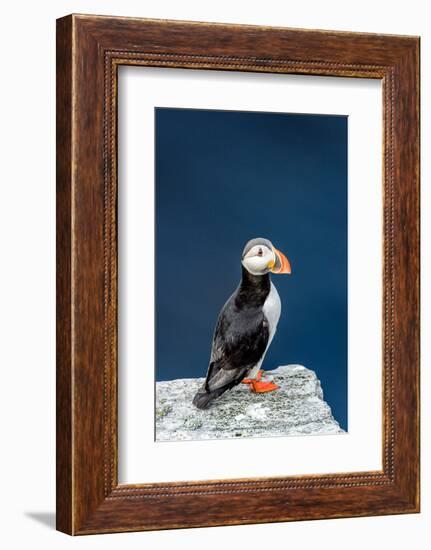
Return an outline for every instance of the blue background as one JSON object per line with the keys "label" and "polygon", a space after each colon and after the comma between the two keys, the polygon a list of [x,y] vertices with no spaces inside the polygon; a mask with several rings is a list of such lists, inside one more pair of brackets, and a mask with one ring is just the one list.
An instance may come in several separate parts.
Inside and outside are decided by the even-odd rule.
{"label": "blue background", "polygon": [[265,237],[286,254],[292,264],[292,275],[271,276],[281,297],[282,311],[277,332],[263,365],[266,371],[287,363],[299,363],[315,371],[321,381],[325,397],[342,428],[347,429],[347,117],[338,116],[156,108],[156,380],[206,376],[214,327],[220,309],[239,283],[241,274],[240,257],[245,243],[253,237]]}

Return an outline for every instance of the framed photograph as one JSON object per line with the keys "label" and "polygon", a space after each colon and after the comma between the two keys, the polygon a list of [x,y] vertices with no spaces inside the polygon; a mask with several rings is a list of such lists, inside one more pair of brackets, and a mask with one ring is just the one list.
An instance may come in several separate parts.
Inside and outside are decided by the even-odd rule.
{"label": "framed photograph", "polygon": [[419,512],[419,37],[77,15],[57,20],[57,528],[70,535]]}

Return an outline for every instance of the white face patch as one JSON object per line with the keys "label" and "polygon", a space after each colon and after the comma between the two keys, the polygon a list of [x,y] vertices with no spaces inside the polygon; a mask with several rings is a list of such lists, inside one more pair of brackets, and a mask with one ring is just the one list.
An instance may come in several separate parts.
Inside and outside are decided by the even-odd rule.
{"label": "white face patch", "polygon": [[255,245],[250,249],[242,260],[242,264],[251,274],[256,275],[262,275],[270,271],[271,265],[274,265],[275,261],[275,254],[273,250],[264,245]]}

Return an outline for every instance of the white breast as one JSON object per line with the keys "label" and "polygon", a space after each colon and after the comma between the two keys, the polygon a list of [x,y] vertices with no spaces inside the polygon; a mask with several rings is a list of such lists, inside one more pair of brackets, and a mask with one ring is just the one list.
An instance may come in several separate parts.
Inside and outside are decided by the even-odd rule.
{"label": "white breast", "polygon": [[280,317],[281,309],[281,303],[279,295],[276,288],[271,281],[271,286],[270,291],[263,306],[263,312],[268,322],[269,328],[269,337],[267,350],[271,342],[276,331],[277,325]]}
{"label": "white breast", "polygon": [[266,353],[270,345],[276,331],[277,326],[281,311],[281,303],[280,298],[275,286],[271,283],[270,292],[267,297],[263,306],[263,312],[268,322],[269,328],[269,337],[266,349],[258,363],[249,371],[248,376],[250,378],[256,378],[263,361]]}

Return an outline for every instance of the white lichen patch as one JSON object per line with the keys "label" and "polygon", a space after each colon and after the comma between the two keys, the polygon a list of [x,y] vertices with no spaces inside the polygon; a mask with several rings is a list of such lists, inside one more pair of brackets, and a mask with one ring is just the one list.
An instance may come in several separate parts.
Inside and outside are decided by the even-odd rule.
{"label": "white lichen patch", "polygon": [[286,365],[267,372],[281,388],[271,393],[258,394],[252,393],[247,385],[240,384],[213,402],[207,410],[198,410],[192,403],[195,393],[203,383],[203,379],[181,379],[156,383],[156,441],[198,440],[322,434],[339,434],[344,433],[333,416],[330,407],[323,399],[323,393],[320,382],[314,372],[301,365]]}

